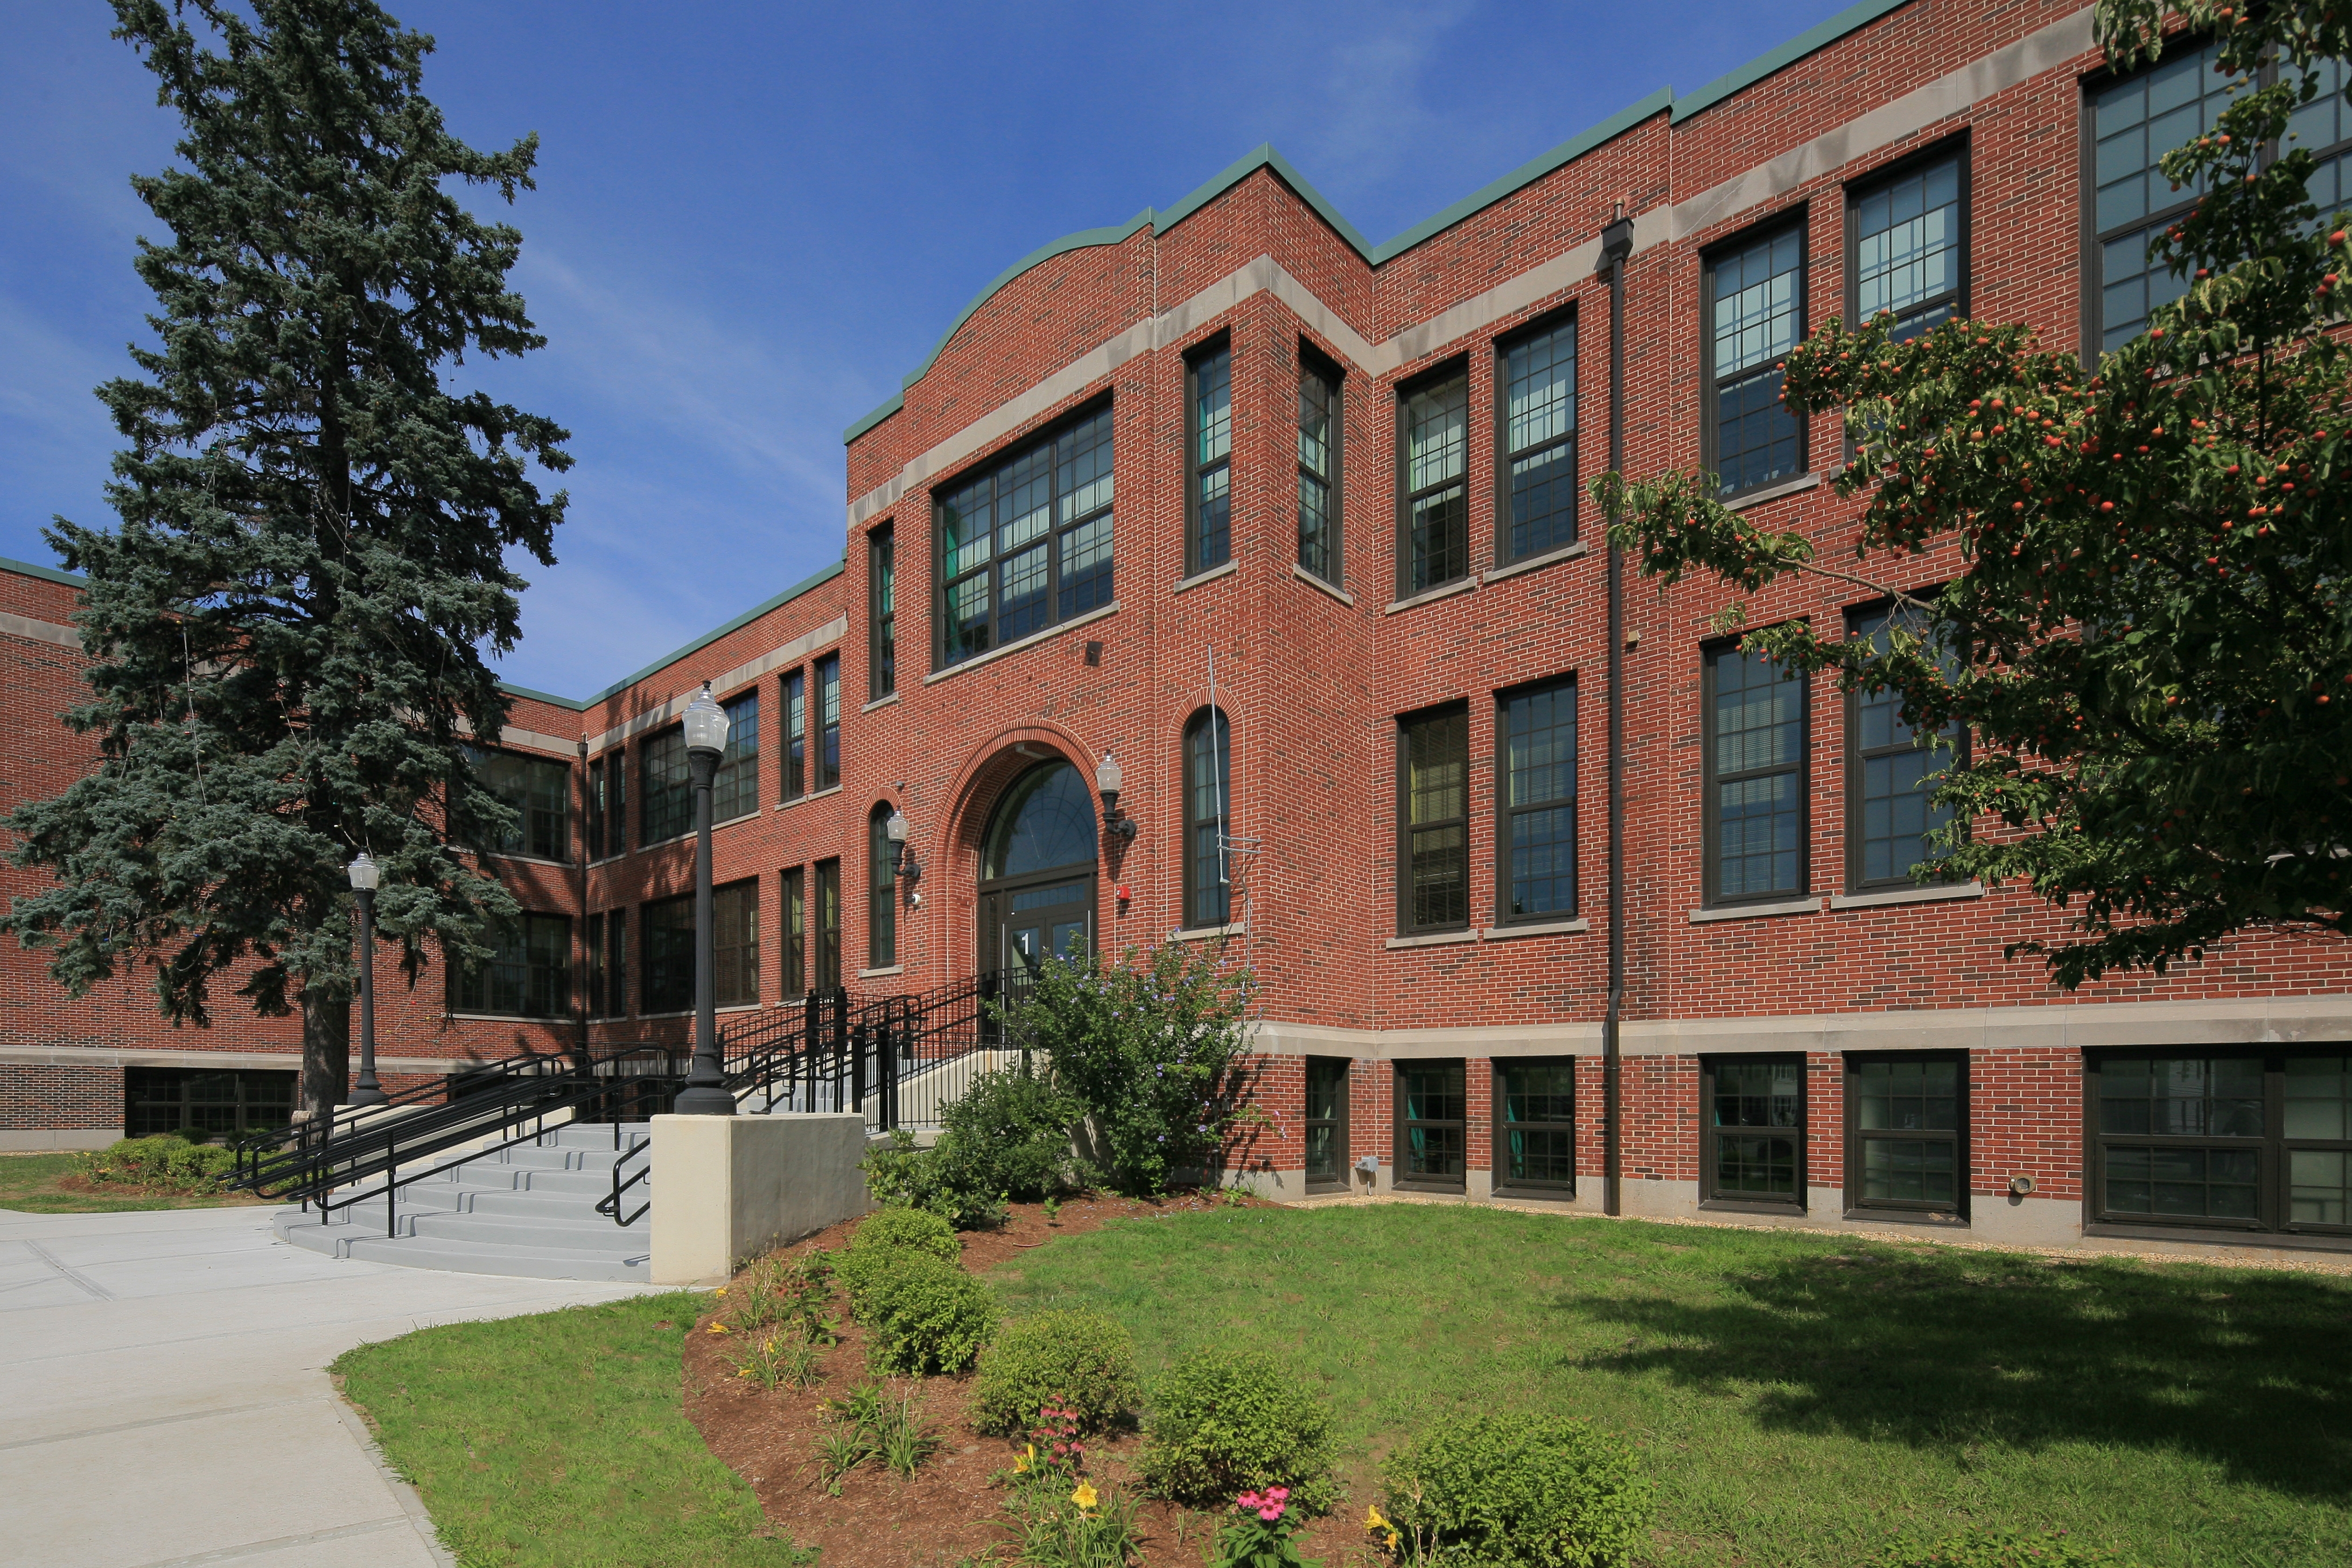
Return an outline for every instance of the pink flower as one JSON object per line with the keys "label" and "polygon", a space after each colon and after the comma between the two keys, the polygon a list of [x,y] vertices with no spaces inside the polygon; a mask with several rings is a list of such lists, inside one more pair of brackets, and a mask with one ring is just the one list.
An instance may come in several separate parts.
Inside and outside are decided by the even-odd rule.
{"label": "pink flower", "polygon": [[1280,1521],[1285,1510],[1285,1504],[1268,1499],[1267,1506],[1258,1509],[1258,1516],[1263,1521],[1271,1522]]}
{"label": "pink flower", "polygon": [[1263,1506],[1265,1500],[1255,1491],[1241,1493],[1236,1501],[1238,1507],[1247,1510],[1255,1510]]}
{"label": "pink flower", "polygon": [[1275,1487],[1267,1489],[1265,1496],[1270,1500],[1276,1502],[1286,1502],[1290,1494],[1289,1489],[1283,1487]]}

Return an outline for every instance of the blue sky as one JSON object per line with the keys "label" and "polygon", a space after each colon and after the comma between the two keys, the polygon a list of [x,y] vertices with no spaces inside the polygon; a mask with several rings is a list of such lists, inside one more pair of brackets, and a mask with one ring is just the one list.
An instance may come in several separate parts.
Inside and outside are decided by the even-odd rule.
{"label": "blue sky", "polygon": [[[1649,0],[1640,5],[1501,3],[1195,4],[1147,7],[1003,0],[987,5],[715,4],[679,0],[394,0],[394,15],[438,39],[425,85],[458,134],[484,147],[541,133],[540,186],[511,213],[527,241],[516,278],[550,348],[478,373],[491,390],[572,429],[572,508],[553,570],[530,566],[522,644],[499,668],[514,682],[580,698],[597,690],[839,557],[844,536],[842,428],[890,395],[973,294],[1016,258],[1062,234],[1167,206],[1261,142],[1271,142],[1370,238],[1380,242],[1663,85],[1687,93],[1836,13],[1843,0]],[[41,531],[51,514],[105,523],[101,489],[117,437],[89,389],[121,372],[151,302],[130,267],[135,236],[158,232],[126,178],[168,163],[175,126],[100,0],[0,0],[9,48],[0,52],[0,554],[51,563]]]}

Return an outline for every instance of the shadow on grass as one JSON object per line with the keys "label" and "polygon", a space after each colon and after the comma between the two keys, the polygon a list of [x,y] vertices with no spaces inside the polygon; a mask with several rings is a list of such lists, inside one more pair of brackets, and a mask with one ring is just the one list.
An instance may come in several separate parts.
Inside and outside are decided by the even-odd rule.
{"label": "shadow on grass", "polygon": [[1708,1300],[1672,1300],[1577,1290],[1556,1297],[1555,1310],[1630,1331],[1622,1347],[1570,1356],[1570,1364],[1632,1374],[1659,1373],[1694,1391],[1740,1398],[1760,1426],[1965,1452],[1979,1442],[2029,1448],[2072,1442],[2179,1452],[2223,1467],[2232,1479],[2312,1499],[2352,1500],[2352,1289],[2312,1276],[1853,1247],[1843,1252],[1793,1254],[1727,1273]]}

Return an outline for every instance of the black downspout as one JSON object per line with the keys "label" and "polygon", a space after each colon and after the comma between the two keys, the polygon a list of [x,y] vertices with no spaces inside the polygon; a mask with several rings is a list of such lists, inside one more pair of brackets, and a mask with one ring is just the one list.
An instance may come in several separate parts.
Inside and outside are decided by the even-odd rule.
{"label": "black downspout", "polygon": [[[1608,799],[1609,916],[1608,986],[1602,1032],[1603,1103],[1603,1213],[1612,1216],[1621,1214],[1622,1080],[1621,1024],[1626,970],[1624,848],[1623,725],[1623,668],[1624,637],[1622,555],[1612,533],[1606,552],[1608,646]],[[1610,292],[1610,374],[1609,437],[1611,471],[1622,474],[1624,460],[1623,272],[1633,247],[1633,225],[1621,202],[1601,237],[1601,264],[1608,273]],[[1612,508],[1605,521],[1612,530],[1619,518]]]}
{"label": "black downspout", "polygon": [[[584,1068],[593,1060],[589,1020],[589,1000],[585,980],[595,961],[595,955],[584,953],[576,972],[580,983],[573,993],[578,997],[577,1029],[580,1065]],[[583,810],[576,875],[579,917],[575,929],[584,936],[587,931],[588,898],[588,879],[585,814]],[[586,735],[582,735],[578,746],[581,798],[590,810],[594,804],[587,793],[589,746]]]}

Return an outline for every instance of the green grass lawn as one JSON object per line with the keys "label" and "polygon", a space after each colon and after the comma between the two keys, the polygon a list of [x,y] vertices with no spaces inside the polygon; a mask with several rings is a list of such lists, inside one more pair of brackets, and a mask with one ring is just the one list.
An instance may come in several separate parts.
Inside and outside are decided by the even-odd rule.
{"label": "green grass lawn", "polygon": [[1337,1407],[1361,1510],[1376,1456],[1426,1418],[1454,1409],[1526,1407],[1590,1416],[1638,1440],[1661,1487],[1659,1516],[1674,1564],[1841,1565],[1860,1563],[1896,1533],[1941,1534],[1965,1524],[2068,1531],[2169,1568],[2352,1563],[2352,1280],[2305,1274],[2025,1257],[1809,1237],[1399,1205],[1307,1210],[1243,1209],[1121,1223],[1035,1252],[996,1278],[1012,1311],[1097,1306],[1130,1326],[1150,1373],[1187,1346],[1215,1342],[1275,1351],[1321,1384]]}
{"label": "green grass lawn", "polygon": [[70,1152],[0,1153],[0,1209],[38,1213],[102,1213],[219,1206],[266,1202],[246,1194],[192,1196],[107,1195],[63,1190],[58,1179],[71,1173],[75,1156]]}
{"label": "green grass lawn", "polygon": [[787,1541],[764,1537],[762,1513],[749,1486],[709,1453],[681,1411],[681,1341],[708,1298],[682,1291],[520,1319],[439,1326],[349,1352],[333,1363],[349,1396],[373,1417],[390,1463],[418,1488],[441,1534],[464,1568],[571,1568],[579,1564],[635,1568],[784,1568],[803,1560]]}

